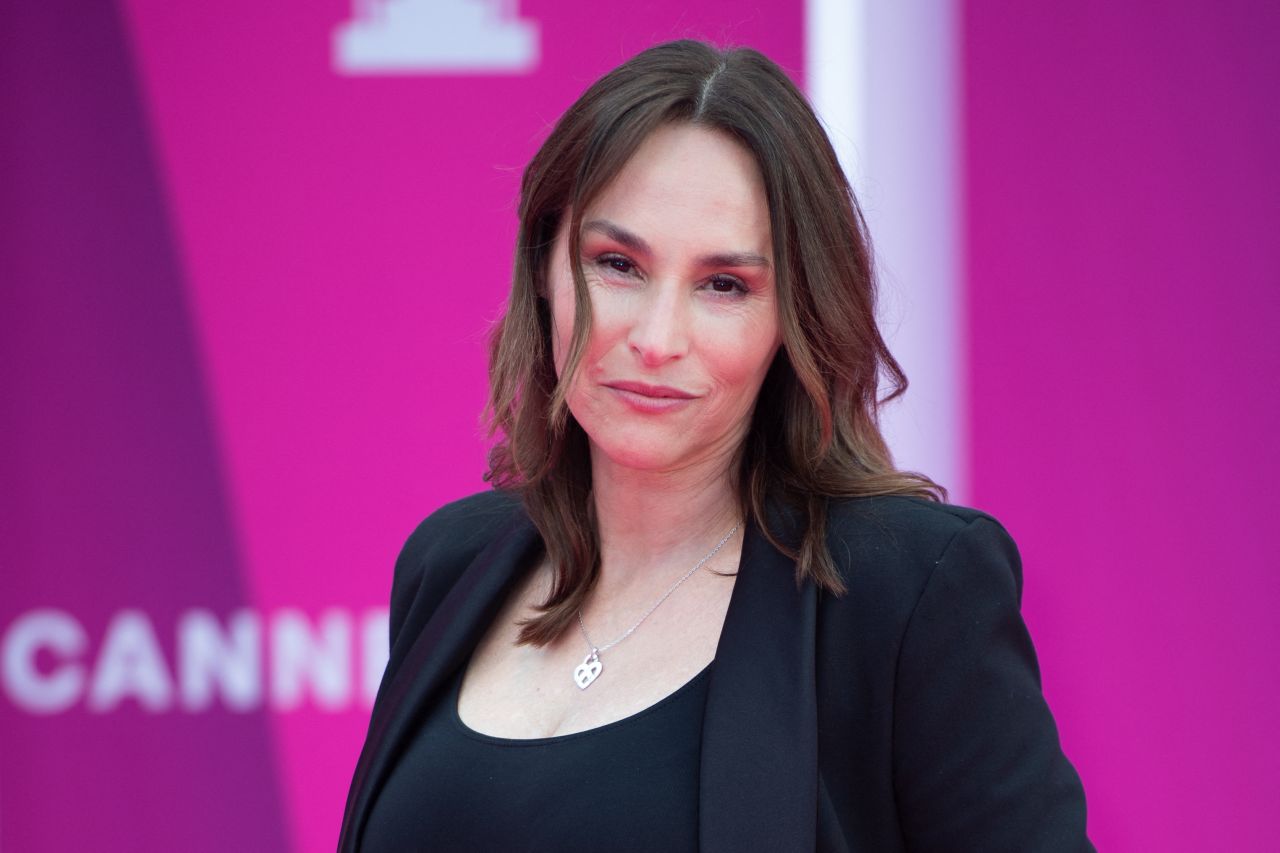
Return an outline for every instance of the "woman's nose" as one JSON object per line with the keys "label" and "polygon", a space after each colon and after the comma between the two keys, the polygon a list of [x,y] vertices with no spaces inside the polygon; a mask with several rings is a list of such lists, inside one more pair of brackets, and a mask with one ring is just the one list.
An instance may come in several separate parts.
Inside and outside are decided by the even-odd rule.
{"label": "woman's nose", "polygon": [[683,356],[688,350],[688,326],[689,322],[687,301],[680,299],[680,287],[655,284],[648,288],[644,298],[637,300],[628,338],[628,343],[632,351],[638,355],[645,366],[654,367]]}

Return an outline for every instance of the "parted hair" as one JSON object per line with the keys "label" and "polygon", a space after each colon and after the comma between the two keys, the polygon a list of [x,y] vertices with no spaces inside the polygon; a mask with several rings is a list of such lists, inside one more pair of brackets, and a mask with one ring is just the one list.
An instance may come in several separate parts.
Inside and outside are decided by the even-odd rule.
{"label": "parted hair", "polygon": [[[741,511],[775,546],[796,560],[798,584],[808,580],[835,595],[847,591],[826,544],[826,503],[833,498],[902,494],[945,501],[946,491],[924,475],[896,470],[879,427],[879,407],[905,392],[907,379],[884,342],[875,320],[876,289],[866,223],[832,146],[804,96],[775,62],[751,48],[720,49],[696,40],[678,40],[649,48],[597,80],[562,116],[523,173],[512,287],[505,313],[493,328],[490,344],[488,423],[494,439],[486,480],[496,488],[518,493],[541,535],[554,570],[552,590],[535,617],[523,621],[519,643],[545,645],[569,629],[598,575],[600,556],[587,437],[568,409],[566,395],[588,338],[592,311],[579,258],[583,211],[612,180],[651,132],[665,123],[686,123],[727,134],[753,154],[766,190],[782,344],[760,390],[748,432],[734,462]],[[568,251],[575,287],[575,325],[560,377],[553,360],[547,280],[553,243],[564,215],[569,215]],[[789,534],[771,528],[765,507],[770,501],[793,507],[800,524]]]}

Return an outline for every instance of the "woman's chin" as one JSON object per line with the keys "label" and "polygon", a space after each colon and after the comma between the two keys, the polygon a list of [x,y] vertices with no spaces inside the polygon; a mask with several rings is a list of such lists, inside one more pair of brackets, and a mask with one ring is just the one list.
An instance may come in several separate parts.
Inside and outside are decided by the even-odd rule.
{"label": "woman's chin", "polygon": [[646,432],[640,435],[619,433],[608,437],[602,442],[591,438],[593,465],[598,473],[602,462],[620,469],[656,473],[685,471],[696,468],[715,468],[730,465],[731,454],[724,452],[724,447],[731,446],[729,442],[708,443],[690,440],[688,433]]}
{"label": "woman's chin", "polygon": [[614,466],[632,470],[657,472],[679,468],[683,459],[687,454],[681,452],[683,448],[676,446],[677,442],[649,439],[630,441],[623,439],[610,441],[603,444],[593,441],[597,453]]}

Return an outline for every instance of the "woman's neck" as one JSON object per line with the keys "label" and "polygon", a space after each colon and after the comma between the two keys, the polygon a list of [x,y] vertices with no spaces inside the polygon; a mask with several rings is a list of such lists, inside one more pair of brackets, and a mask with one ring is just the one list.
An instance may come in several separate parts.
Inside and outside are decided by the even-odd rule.
{"label": "woman's neck", "polygon": [[739,520],[739,504],[728,459],[710,459],[680,471],[639,471],[616,465],[601,454],[593,453],[593,493],[601,544],[601,586],[618,592],[635,584],[641,588],[651,588],[654,574],[677,577],[707,554]]}

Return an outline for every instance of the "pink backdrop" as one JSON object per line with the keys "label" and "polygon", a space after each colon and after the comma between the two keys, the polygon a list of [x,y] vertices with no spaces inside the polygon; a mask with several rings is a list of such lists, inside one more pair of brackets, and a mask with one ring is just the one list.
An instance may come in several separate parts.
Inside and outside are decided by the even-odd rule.
{"label": "pink backdrop", "polygon": [[1280,583],[1266,538],[1280,508],[1271,484],[1280,476],[1277,330],[1280,326],[1280,116],[1274,92],[1280,76],[1280,7],[1268,2],[1072,4],[970,2],[964,22],[968,267],[973,500],[1008,523],[1030,568],[1023,602],[1066,749],[1080,770],[1089,800],[1091,833],[1102,850],[1272,850],[1274,832],[1263,820],[1280,782],[1276,663]]}
{"label": "pink backdrop", "polygon": [[[45,2],[0,10],[0,425],[0,648],[0,850],[331,850],[382,659],[391,562],[408,531],[434,506],[480,487],[485,329],[501,306],[508,280],[520,170],[560,112],[599,74],[653,42],[688,35],[758,46],[804,82],[803,5],[783,2],[519,2],[519,18],[537,24],[538,60],[529,72],[344,75],[333,70],[334,31],[353,14],[348,3]],[[972,502],[1005,520],[1027,562],[1025,606],[1066,750],[1085,780],[1092,836],[1101,849],[1266,850],[1262,812],[1277,784],[1275,580],[1260,536],[1277,509],[1269,484],[1280,472],[1275,446],[1280,268],[1275,85],[1280,21],[1271,5],[1174,3],[1080,8],[970,0],[961,13],[967,322]]]}

